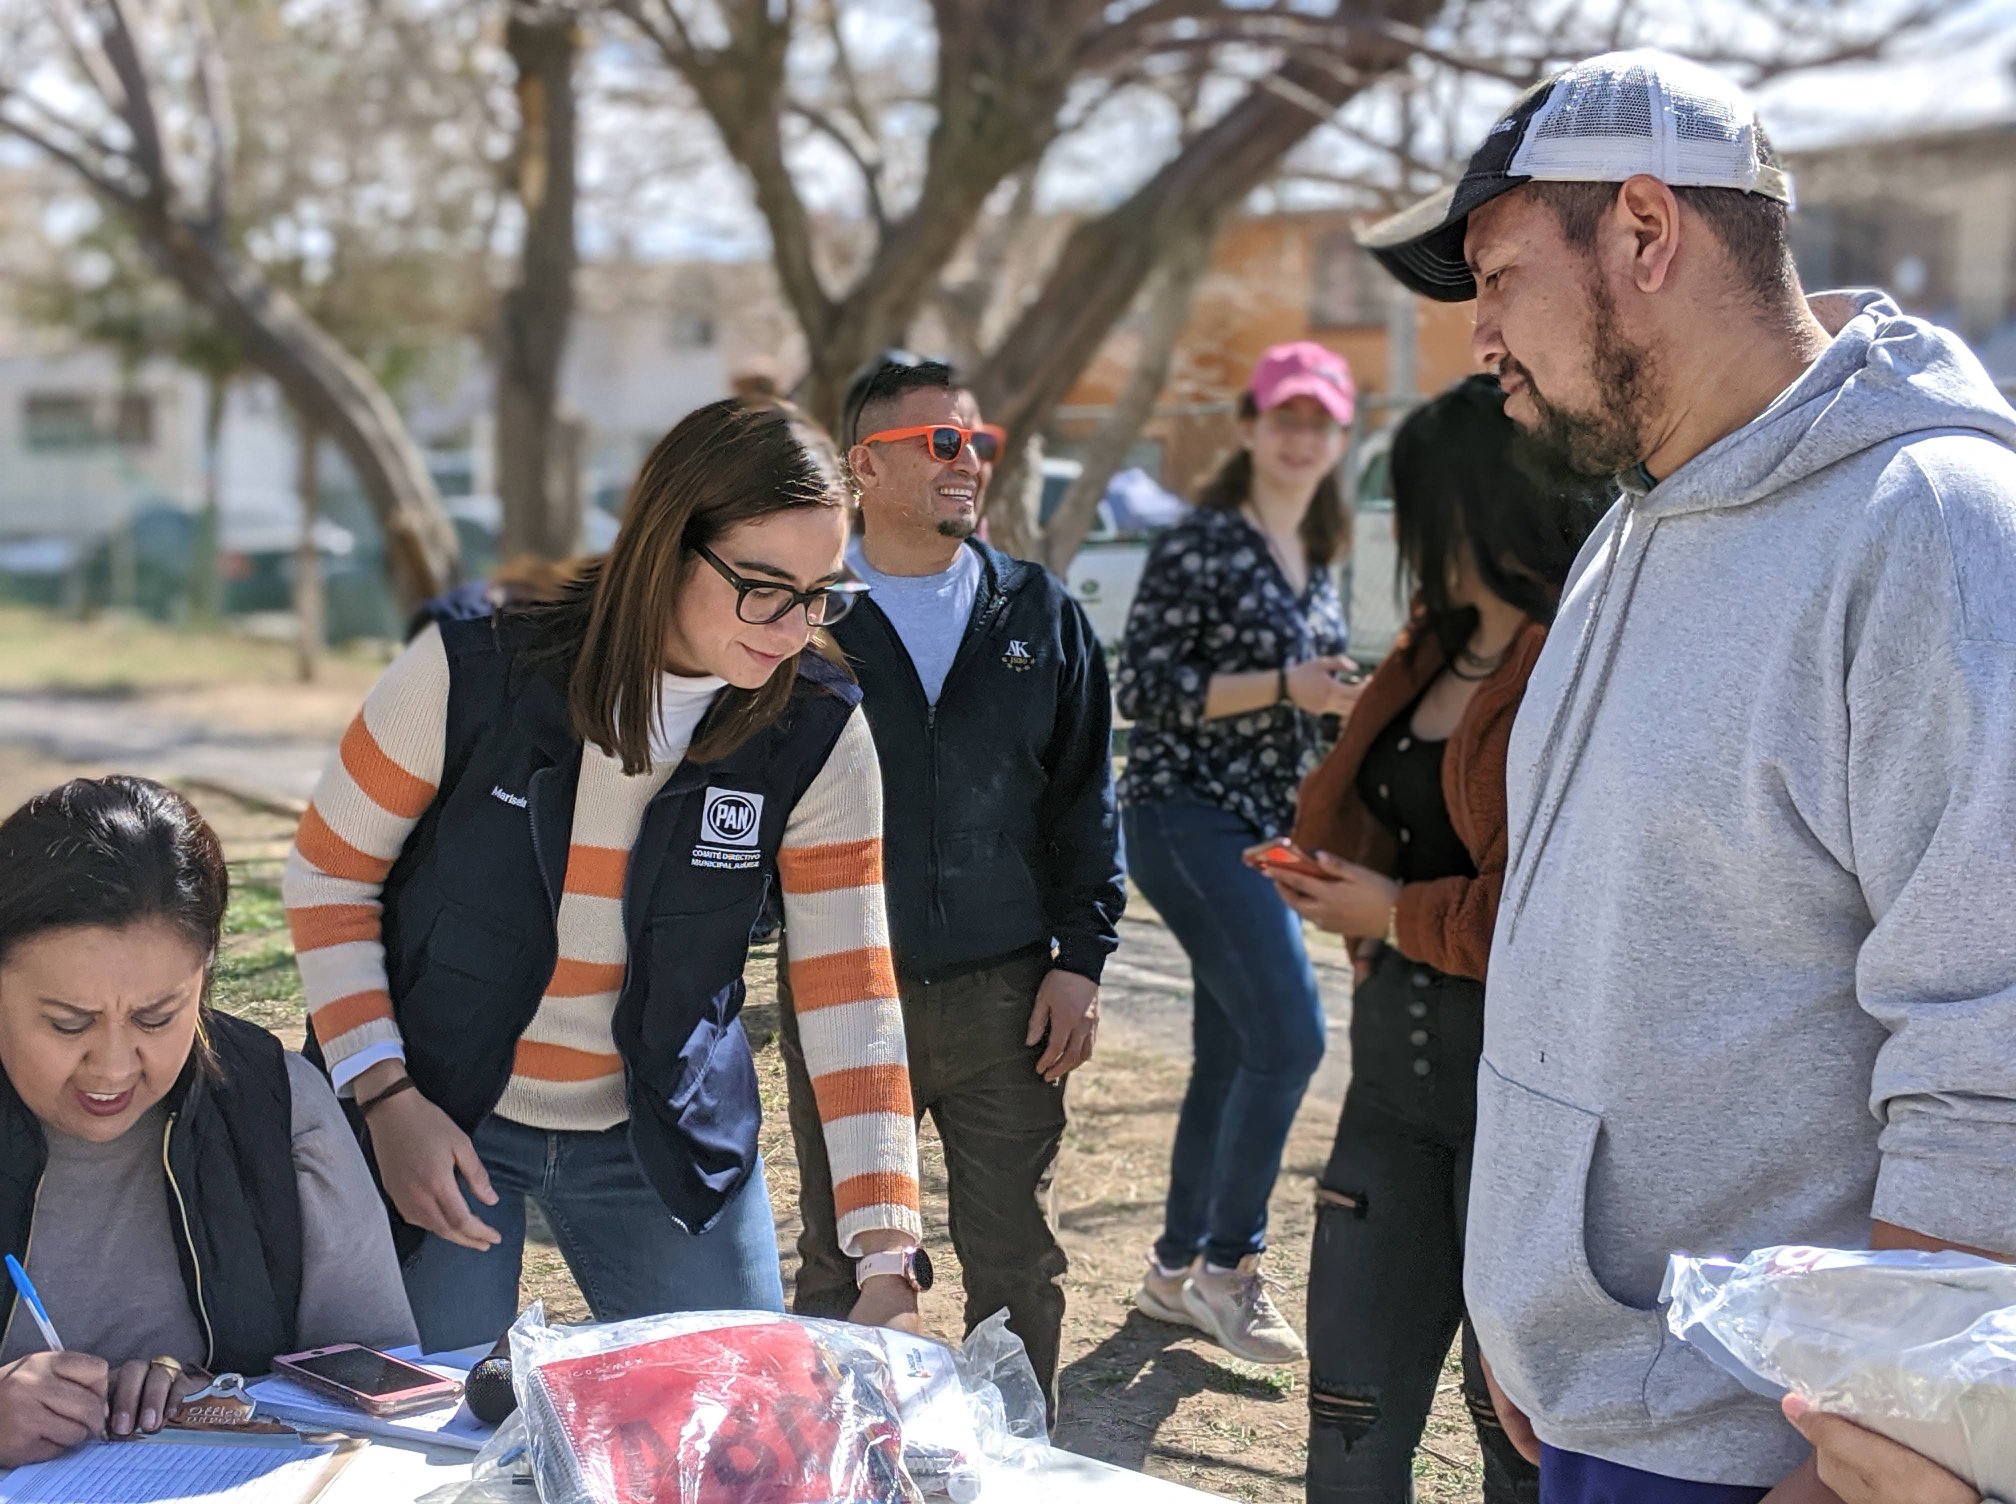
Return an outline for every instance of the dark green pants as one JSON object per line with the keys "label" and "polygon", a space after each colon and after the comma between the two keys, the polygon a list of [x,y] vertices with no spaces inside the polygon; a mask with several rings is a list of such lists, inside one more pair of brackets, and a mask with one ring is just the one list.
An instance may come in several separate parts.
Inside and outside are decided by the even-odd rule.
{"label": "dark green pants", "polygon": [[[1063,1086],[1050,1086],[1035,1072],[1042,1048],[1023,1044],[1036,992],[1048,969],[1047,960],[1034,957],[943,982],[900,982],[915,1112],[933,1118],[947,1164],[950,1234],[962,1271],[968,1329],[1005,1307],[1011,1329],[1022,1339],[1054,1413],[1066,1259],[1044,1214],[1047,1189],[1066,1123]],[[805,1316],[845,1317],[856,1297],[853,1266],[838,1245],[827,1151],[786,981],[780,984],[782,1048],[788,1071],[790,1118],[800,1175],[801,1259],[792,1309]]]}

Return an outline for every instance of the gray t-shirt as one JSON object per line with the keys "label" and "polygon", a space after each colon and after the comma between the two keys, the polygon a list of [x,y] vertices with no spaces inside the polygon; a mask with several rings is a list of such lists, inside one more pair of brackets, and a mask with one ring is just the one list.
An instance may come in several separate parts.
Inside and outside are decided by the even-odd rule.
{"label": "gray t-shirt", "polygon": [[848,562],[863,582],[872,587],[872,600],[893,624],[919,675],[929,704],[936,703],[972,613],[983,571],[979,555],[973,548],[961,546],[950,568],[940,573],[922,576],[885,575],[868,563],[858,537],[849,545]]}
{"label": "gray t-shirt", "polygon": [[[117,1363],[167,1354],[193,1366],[205,1361],[205,1343],[179,1271],[161,1154],[167,1107],[158,1104],[116,1140],[99,1144],[47,1130],[48,1158],[35,1211],[27,1268],[66,1347]],[[292,1156],[301,1202],[303,1265],[297,1336],[302,1349],[349,1341],[382,1348],[414,1343],[418,1337],[401,1280],[386,1214],[360,1151],[326,1078],[299,1054],[286,1053],[292,1100]],[[36,1324],[18,1301],[0,1345],[0,1364],[42,1349]]]}

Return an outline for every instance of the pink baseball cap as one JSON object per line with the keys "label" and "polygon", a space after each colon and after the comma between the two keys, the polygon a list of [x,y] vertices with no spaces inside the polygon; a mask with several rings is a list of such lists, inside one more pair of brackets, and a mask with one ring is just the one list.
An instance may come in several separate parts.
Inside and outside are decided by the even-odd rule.
{"label": "pink baseball cap", "polygon": [[1349,426],[1355,410],[1355,385],[1348,364],[1341,356],[1314,341],[1298,341],[1275,345],[1264,351],[1247,388],[1259,411],[1268,411],[1298,396],[1308,396],[1319,402],[1340,425]]}

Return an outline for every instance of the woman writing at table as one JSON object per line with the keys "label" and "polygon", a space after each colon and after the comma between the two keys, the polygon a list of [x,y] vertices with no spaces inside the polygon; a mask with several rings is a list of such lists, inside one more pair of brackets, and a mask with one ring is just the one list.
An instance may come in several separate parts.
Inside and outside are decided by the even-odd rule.
{"label": "woman writing at table", "polygon": [[78,779],[34,798],[0,824],[0,1248],[23,1262],[67,1351],[51,1352],[10,1281],[0,1283],[0,1468],[43,1460],[91,1437],[157,1430],[200,1371],[263,1374],[274,1356],[343,1340],[398,1347],[416,1338],[375,1187],[326,1080],[261,1028],[210,1009],[208,994],[229,891],[217,837],[179,794],[140,778]]}

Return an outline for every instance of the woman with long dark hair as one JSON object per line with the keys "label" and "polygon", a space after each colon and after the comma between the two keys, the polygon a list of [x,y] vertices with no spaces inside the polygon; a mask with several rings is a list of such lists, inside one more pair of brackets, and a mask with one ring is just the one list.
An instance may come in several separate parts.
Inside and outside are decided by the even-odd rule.
{"label": "woman with long dark hair", "polygon": [[782,1309],[773,1214],[757,1149],[758,1084],[739,1016],[750,929],[774,883],[792,932],[791,979],[833,1168],[838,1233],[862,1283],[855,1319],[914,1324],[918,1220],[915,1133],[881,884],[881,781],[857,689],[823,635],[859,588],[843,583],[844,487],[828,441],[786,407],[745,408],[729,399],[695,411],[645,460],[612,553],[586,568],[555,603],[424,631],[371,691],[298,832],[284,887],[318,1054],[361,1121],[408,1260],[404,1277],[426,1347],[439,1350],[493,1340],[515,1315],[528,1200],[538,1203],[597,1320],[707,1308]]}
{"label": "woman with long dark hair", "polygon": [[1516,433],[1494,379],[1476,376],[1418,408],[1397,431],[1391,461],[1397,543],[1416,604],[1407,631],[1366,687],[1335,749],[1301,789],[1293,839],[1330,873],[1322,879],[1278,871],[1274,879],[1293,914],[1357,942],[1360,975],[1350,1027],[1352,1078],[1332,1154],[1321,1177],[1309,1289],[1311,1420],[1307,1492],[1312,1504],[1402,1504],[1412,1497],[1412,1463],[1451,1342],[1462,1327],[1464,1390],[1485,1457],[1484,1497],[1493,1504],[1537,1498],[1537,1475],[1498,1426],[1462,1309],[1462,1243],[1491,937],[1507,859],[1505,764],[1513,720],[1574,557],[1607,503],[1600,491],[1544,472]]}
{"label": "woman with long dark hair", "polygon": [[230,885],[218,838],[180,794],[141,778],[77,779],[31,799],[0,824],[0,1250],[23,1262],[65,1350],[51,1351],[10,1281],[0,1281],[0,1469],[45,1459],[95,1436],[157,1431],[207,1372],[265,1373],[275,1356],[344,1340],[393,1347],[414,1341],[414,1327],[371,1176],[322,1074],[254,1024],[214,1011],[208,999]]}
{"label": "woman with long dark hair", "polygon": [[1354,408],[1353,380],[1341,357],[1306,341],[1268,350],[1239,402],[1241,447],[1199,494],[1194,511],[1156,541],[1132,606],[1116,679],[1118,709],[1133,722],[1121,795],[1129,873],[1184,948],[1193,972],[1193,1070],[1177,1126],[1163,1233],[1154,1246],[1136,1304],[1152,1318],[1197,1327],[1246,1360],[1282,1364],[1302,1357],[1302,1341],[1274,1306],[1260,1274],[1270,1196],[1292,1119],[1325,1048],[1325,1019],[1299,925],[1241,853],[1289,827],[1297,783],[1322,754],[1324,719],[1348,711],[1357,691],[1346,682],[1345,623],[1332,570],[1348,549],[1349,521],[1337,476]]}

